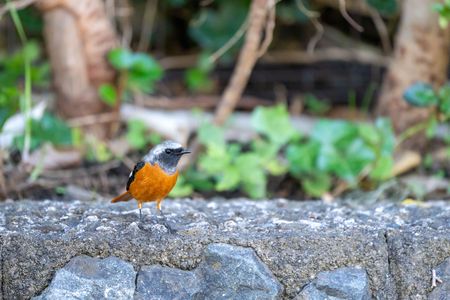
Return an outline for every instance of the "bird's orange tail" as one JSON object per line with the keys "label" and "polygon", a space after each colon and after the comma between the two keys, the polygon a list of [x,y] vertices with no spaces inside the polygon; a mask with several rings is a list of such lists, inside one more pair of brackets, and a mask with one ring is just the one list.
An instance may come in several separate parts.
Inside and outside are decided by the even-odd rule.
{"label": "bird's orange tail", "polygon": [[134,197],[127,191],[118,196],[112,199],[111,202],[114,203],[119,202],[132,200],[131,199]]}

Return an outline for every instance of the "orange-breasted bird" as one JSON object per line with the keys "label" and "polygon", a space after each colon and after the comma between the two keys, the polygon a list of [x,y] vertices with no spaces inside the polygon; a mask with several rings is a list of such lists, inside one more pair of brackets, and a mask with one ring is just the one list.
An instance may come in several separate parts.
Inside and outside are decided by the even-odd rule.
{"label": "orange-breasted bird", "polygon": [[162,214],[161,209],[161,202],[169,193],[175,185],[178,176],[177,165],[181,157],[186,154],[191,152],[185,149],[178,143],[171,141],[165,141],[151,149],[147,155],[140,161],[135,166],[129,177],[126,187],[127,191],[111,200],[112,203],[123,201],[128,201],[134,198],[137,200],[140,214],[140,219],[142,219],[142,203],[147,202],[156,201],[156,205],[158,213]]}

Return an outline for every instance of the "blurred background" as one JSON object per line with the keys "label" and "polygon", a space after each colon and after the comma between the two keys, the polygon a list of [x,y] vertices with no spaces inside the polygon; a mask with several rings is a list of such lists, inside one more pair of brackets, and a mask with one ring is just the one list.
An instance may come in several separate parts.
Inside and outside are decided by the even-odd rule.
{"label": "blurred background", "polygon": [[113,196],[124,190],[130,170],[152,146],[166,139],[176,140],[194,151],[182,161],[182,174],[170,196],[208,198],[213,196],[261,198],[321,199],[328,202],[341,197],[353,201],[370,203],[385,199],[408,202],[450,198],[450,86],[448,82],[450,1],[422,0],[209,0],[197,1],[175,0],[1,0],[0,10],[0,199],[90,199]]}

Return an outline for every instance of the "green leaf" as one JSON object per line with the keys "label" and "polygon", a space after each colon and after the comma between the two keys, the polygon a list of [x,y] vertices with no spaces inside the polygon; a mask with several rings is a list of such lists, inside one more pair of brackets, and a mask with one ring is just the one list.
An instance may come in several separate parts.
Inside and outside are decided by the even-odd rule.
{"label": "green leaf", "polygon": [[382,155],[376,162],[374,166],[374,167],[370,173],[370,177],[375,180],[385,180],[391,177],[392,175],[392,171],[394,163],[393,158],[392,156],[388,155]]}
{"label": "green leaf", "polygon": [[319,170],[327,172],[337,172],[341,169],[346,167],[342,155],[338,152],[336,148],[331,145],[322,145],[319,150],[317,160],[317,166]]}
{"label": "green leaf", "polygon": [[253,177],[243,179],[243,183],[242,184],[243,188],[247,195],[254,199],[260,199],[265,197],[266,195],[267,178],[265,173],[262,170],[258,169],[259,170],[255,170]]}
{"label": "green leaf", "polygon": [[119,70],[126,70],[130,68],[134,60],[132,52],[126,49],[122,48],[118,48],[111,50],[108,54],[108,59],[110,63],[111,63],[113,67]]}
{"label": "green leaf", "polygon": [[225,169],[231,164],[232,158],[225,148],[218,147],[214,145],[207,148],[206,153],[200,155],[198,163],[200,170],[211,176],[216,176],[220,175],[223,170]]}
{"label": "green leaf", "polygon": [[16,113],[19,109],[19,105],[20,93],[18,89],[14,87],[0,87],[0,131],[7,119]]}
{"label": "green leaf", "polygon": [[[219,49],[228,42],[239,29],[246,19],[249,5],[249,1],[220,1],[215,8],[202,8],[199,13],[193,18],[189,25],[189,34],[201,47],[203,49],[211,53]],[[242,42],[240,41],[233,46],[228,52],[232,54],[237,52]]]}
{"label": "green leaf", "polygon": [[259,156],[263,161],[267,161],[276,158],[280,149],[280,145],[278,145],[264,139],[259,138],[255,138],[251,143],[251,147],[252,151],[253,152]]}
{"label": "green leaf", "polygon": [[206,192],[214,190],[215,185],[214,184],[210,176],[204,172],[191,168],[186,171],[186,179],[187,177],[189,182],[193,187],[194,189],[199,191]]}
{"label": "green leaf", "polygon": [[149,81],[156,81],[162,78],[163,72],[162,68],[157,61],[147,54],[143,53],[134,53],[132,56],[132,62],[130,67],[130,71],[132,72],[134,76],[140,76],[145,79]]}
{"label": "green leaf", "polygon": [[438,120],[434,117],[430,117],[430,118],[428,121],[427,127],[425,133],[426,137],[430,139],[434,137],[435,136],[438,124]]}
{"label": "green leaf", "polygon": [[316,167],[316,160],[318,152],[320,148],[320,144],[316,142],[309,141],[308,143],[302,144],[293,144],[289,145],[286,149],[286,157],[289,163],[290,172],[295,176],[299,176],[300,174],[314,171]]}
{"label": "green leaf", "polygon": [[448,25],[449,21],[448,17],[444,16],[440,16],[439,19],[439,24],[441,28],[446,28]]}
{"label": "green leaf", "polygon": [[176,184],[169,194],[169,197],[175,198],[184,197],[190,196],[193,192],[193,186],[187,182],[184,176],[180,175],[178,179]]}
{"label": "green leaf", "polygon": [[375,126],[372,125],[372,124],[368,124],[362,123],[358,125],[358,132],[362,139],[366,142],[371,145],[377,145],[380,143],[382,138]]}
{"label": "green leaf", "polygon": [[208,91],[212,90],[213,86],[213,82],[209,77],[209,72],[203,70],[197,67],[196,68],[192,68],[188,69],[185,73],[185,80],[189,90],[196,91]]}
{"label": "green leaf", "polygon": [[318,115],[322,115],[328,112],[329,111],[331,107],[329,103],[325,100],[320,100],[313,95],[309,94],[305,96],[305,105],[306,109],[310,112]]}
{"label": "green leaf", "polygon": [[439,24],[441,27],[442,28],[446,28],[450,19],[450,3],[447,1],[443,2],[445,3],[435,3],[432,5],[432,9],[439,14]]}
{"label": "green leaf", "polygon": [[311,133],[311,138],[323,144],[335,144],[340,143],[342,147],[351,142],[358,133],[357,127],[353,124],[349,122],[340,120],[319,120],[315,125]]}
{"label": "green leaf", "polygon": [[150,144],[155,145],[160,144],[163,140],[162,136],[155,132],[152,132],[148,135],[147,140]]}
{"label": "green leaf", "polygon": [[97,140],[90,142],[90,146],[89,150],[87,154],[87,159],[91,161],[102,162],[106,162],[110,160],[113,156],[106,144],[104,142]]}
{"label": "green leaf", "polygon": [[394,14],[397,10],[397,1],[395,0],[366,0],[369,5],[376,9],[381,13],[386,15],[390,15]]}
{"label": "green leaf", "polygon": [[114,107],[117,101],[117,95],[115,87],[110,84],[102,84],[99,88],[99,95],[102,100],[103,101],[110,106]]}
{"label": "green leaf", "polygon": [[321,173],[317,172],[313,174],[312,175],[312,176],[304,178],[301,182],[302,186],[307,194],[308,194],[315,197],[320,197],[325,193],[329,191],[331,187],[331,180],[330,176],[325,173]]}
{"label": "green leaf", "polygon": [[432,86],[430,84],[422,82],[418,82],[413,84],[407,88],[403,95],[404,99],[410,104],[414,106],[421,107],[426,107],[436,105],[438,102],[438,98],[435,93]]}
{"label": "green leaf", "polygon": [[387,118],[377,118],[375,122],[375,126],[379,133],[380,137],[382,137],[381,142],[379,146],[380,152],[385,155],[393,155],[393,153],[395,146],[396,141],[394,131],[392,126],[392,122]]}
{"label": "green leaf", "polygon": [[126,136],[126,138],[131,147],[135,149],[142,149],[147,145],[146,132],[146,127],[144,122],[140,120],[134,119],[133,119],[128,122],[128,126]]}
{"label": "green leaf", "polygon": [[266,136],[272,142],[278,145],[283,145],[287,143],[290,139],[294,137],[297,133],[291,123],[289,115],[285,106],[283,105],[278,105],[271,107],[257,107],[253,112],[251,118],[251,124],[254,129],[259,133]]}
{"label": "green leaf", "polygon": [[142,53],[133,53],[131,56],[131,62],[128,68],[129,72],[127,78],[127,87],[132,90],[136,90],[145,92],[149,93],[153,92],[156,81],[162,78],[163,70],[161,66],[150,56],[146,54]]}
{"label": "green leaf", "polygon": [[238,185],[240,180],[240,176],[239,171],[236,167],[232,166],[228,166],[228,167],[224,169],[221,175],[219,176],[218,181],[216,185],[216,190],[219,191],[227,191],[235,189]]}
{"label": "green leaf", "polygon": [[201,70],[206,73],[208,73],[214,69],[215,65],[213,61],[211,60],[210,55],[211,57],[210,53],[206,52],[203,52],[199,57],[197,63],[197,68]]}
{"label": "green leaf", "polygon": [[365,168],[376,160],[376,154],[373,148],[367,144],[360,138],[354,140],[350,146],[346,149],[345,157],[353,178],[355,179]]}
{"label": "green leaf", "polygon": [[267,179],[266,175],[261,164],[260,158],[256,154],[250,153],[246,153],[238,156],[236,159],[235,165],[239,171],[243,189],[251,198],[262,198],[266,195],[266,191]]}
{"label": "green leaf", "polygon": [[[56,146],[67,146],[72,145],[72,132],[70,128],[62,120],[47,112],[39,119],[32,119],[31,122],[32,131],[31,138],[31,149],[33,150],[37,148],[45,142],[49,142]],[[14,138],[14,144],[18,149],[23,150],[23,140],[25,136],[21,135]]]}
{"label": "green leaf", "polygon": [[202,124],[198,130],[198,136],[200,143],[207,146],[208,147],[218,147],[225,148],[225,139],[224,132],[223,128],[207,123],[203,124]]}
{"label": "green leaf", "polygon": [[439,111],[443,114],[448,118],[450,118],[450,84],[447,84],[440,88],[439,95],[440,100],[439,105]]}
{"label": "green leaf", "polygon": [[269,174],[274,176],[278,176],[282,175],[286,173],[288,169],[288,167],[278,159],[276,158],[270,160],[265,162],[265,168],[269,173]]}

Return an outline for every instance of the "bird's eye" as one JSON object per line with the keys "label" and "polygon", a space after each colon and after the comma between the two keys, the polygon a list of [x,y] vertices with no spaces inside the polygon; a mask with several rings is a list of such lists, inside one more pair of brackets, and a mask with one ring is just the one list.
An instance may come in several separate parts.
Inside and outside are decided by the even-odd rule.
{"label": "bird's eye", "polygon": [[171,154],[172,152],[172,150],[170,149],[165,149],[165,153],[167,154]]}

